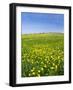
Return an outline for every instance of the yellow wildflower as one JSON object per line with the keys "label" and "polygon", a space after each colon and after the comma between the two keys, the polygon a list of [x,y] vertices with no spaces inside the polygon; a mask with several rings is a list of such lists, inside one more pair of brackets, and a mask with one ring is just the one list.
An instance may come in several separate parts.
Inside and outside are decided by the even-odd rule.
{"label": "yellow wildflower", "polygon": [[42,71],[45,69],[41,68]]}
{"label": "yellow wildflower", "polygon": [[35,75],[35,72],[31,73],[34,75]]}
{"label": "yellow wildflower", "polygon": [[54,67],[51,67],[51,69],[54,69]]}
{"label": "yellow wildflower", "polygon": [[44,67],[46,68],[47,67],[45,63]]}
{"label": "yellow wildflower", "polygon": [[40,74],[36,75],[39,77],[40,77]]}
{"label": "yellow wildflower", "polygon": [[37,71],[40,73],[40,70]]}

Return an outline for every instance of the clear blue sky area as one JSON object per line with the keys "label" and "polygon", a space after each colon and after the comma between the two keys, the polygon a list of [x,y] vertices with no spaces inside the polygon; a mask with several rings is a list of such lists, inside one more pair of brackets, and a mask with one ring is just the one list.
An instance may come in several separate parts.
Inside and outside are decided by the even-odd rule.
{"label": "clear blue sky area", "polygon": [[26,12],[22,12],[21,15],[21,20],[22,34],[37,33],[41,33],[45,32],[43,33],[52,32],[62,32],[63,34],[64,30],[64,14],[60,14],[46,13],[34,13]]}

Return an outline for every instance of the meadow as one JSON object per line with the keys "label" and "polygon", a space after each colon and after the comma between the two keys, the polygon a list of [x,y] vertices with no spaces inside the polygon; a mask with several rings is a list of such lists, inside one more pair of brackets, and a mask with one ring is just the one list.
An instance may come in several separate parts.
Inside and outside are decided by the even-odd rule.
{"label": "meadow", "polygon": [[21,76],[24,77],[33,77],[48,76],[55,76],[64,75],[64,34],[62,33],[38,33],[40,34],[36,33],[38,34],[22,34],[21,39],[22,42],[20,43],[22,44],[21,47],[21,59],[22,57],[21,64],[22,64],[21,67]]}

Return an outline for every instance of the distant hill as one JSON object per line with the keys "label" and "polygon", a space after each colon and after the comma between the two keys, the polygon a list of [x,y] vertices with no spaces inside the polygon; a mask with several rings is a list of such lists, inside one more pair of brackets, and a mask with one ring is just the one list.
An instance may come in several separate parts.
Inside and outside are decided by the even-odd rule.
{"label": "distant hill", "polygon": [[[44,33],[46,32],[42,32],[38,33],[26,33],[26,35],[31,34],[51,34],[49,33],[54,34],[64,34],[64,32],[50,32]],[[25,33],[24,32],[24,34],[25,34]]]}

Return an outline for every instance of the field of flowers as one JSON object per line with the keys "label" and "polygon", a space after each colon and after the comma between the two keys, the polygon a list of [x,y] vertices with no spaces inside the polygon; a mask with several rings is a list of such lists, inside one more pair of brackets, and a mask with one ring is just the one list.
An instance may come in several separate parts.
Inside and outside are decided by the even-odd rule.
{"label": "field of flowers", "polygon": [[50,33],[44,34],[46,33],[41,33],[39,34],[22,34],[22,46],[21,51],[22,55],[21,58],[22,56],[21,64],[22,62],[21,69],[21,73],[22,77],[34,77],[47,76],[51,76],[64,75],[64,34],[62,33]]}

